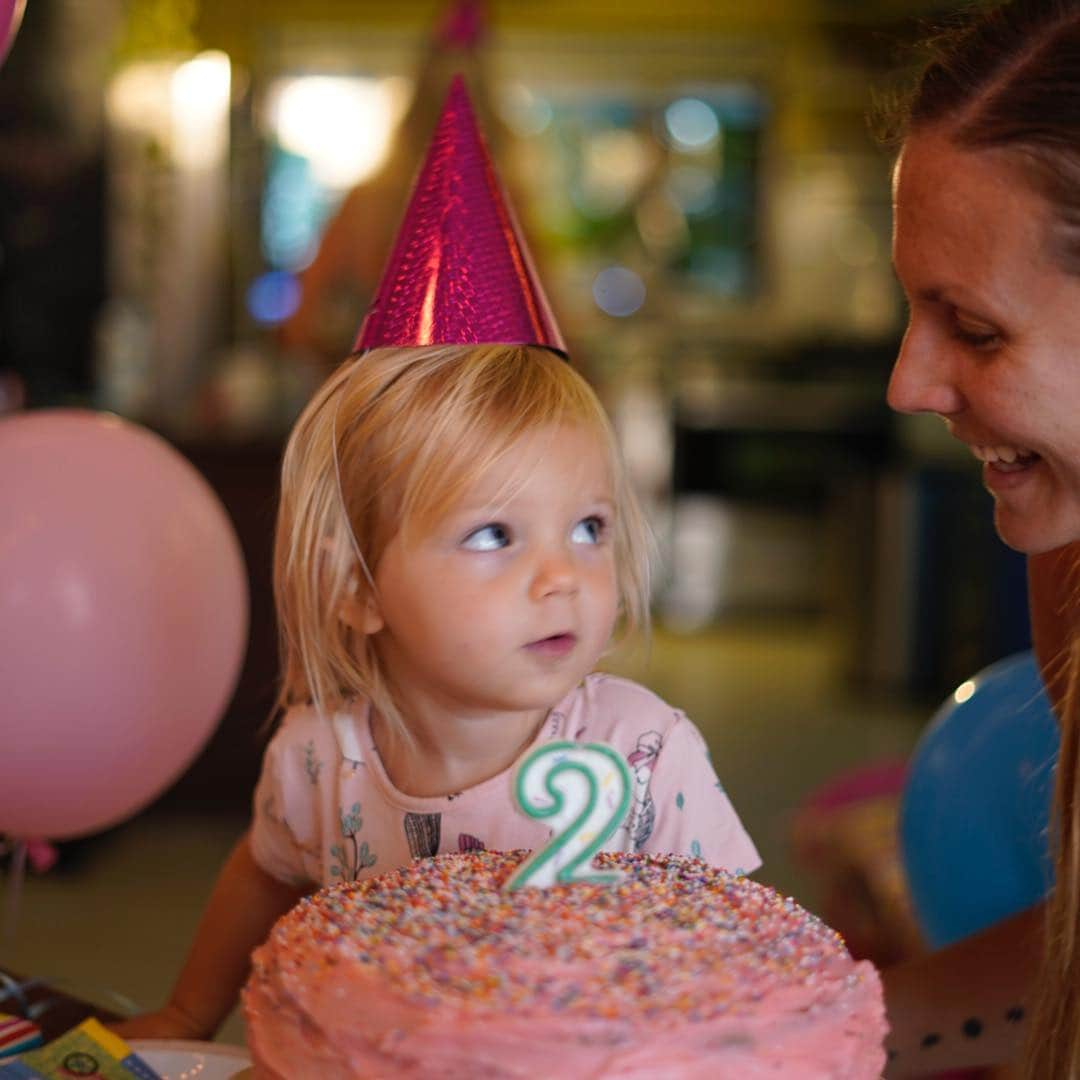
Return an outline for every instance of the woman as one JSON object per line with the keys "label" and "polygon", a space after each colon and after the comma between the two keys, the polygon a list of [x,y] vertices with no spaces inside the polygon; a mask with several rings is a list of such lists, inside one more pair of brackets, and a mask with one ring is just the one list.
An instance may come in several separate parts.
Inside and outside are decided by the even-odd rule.
{"label": "woman", "polygon": [[890,1075],[917,1075],[957,1065],[1020,1061],[1031,1080],[1080,1077],[1080,699],[1080,570],[1080,158],[1080,0],[1014,0],[929,43],[933,53],[904,115],[904,135],[894,174],[894,264],[910,306],[909,322],[889,387],[889,403],[900,412],[935,412],[983,464],[983,481],[995,500],[995,525],[1004,542],[1029,555],[1030,600],[1035,646],[1063,728],[1056,796],[1057,845],[1056,886],[1048,902],[950,950],[885,973],[891,1023]]}

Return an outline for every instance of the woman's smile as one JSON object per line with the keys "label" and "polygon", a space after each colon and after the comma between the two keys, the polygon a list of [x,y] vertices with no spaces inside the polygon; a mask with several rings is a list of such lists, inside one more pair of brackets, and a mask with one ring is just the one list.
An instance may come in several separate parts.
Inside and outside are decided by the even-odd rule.
{"label": "woman's smile", "polygon": [[909,306],[909,321],[890,382],[889,401],[899,412],[936,412],[982,464],[982,482],[995,499],[995,525],[1004,543],[1029,554],[1050,550],[1072,540],[1080,531],[1080,431],[1076,424],[1075,403],[1080,392],[1080,277],[1063,269],[1053,256],[1054,217],[1044,197],[1030,186],[1015,159],[997,150],[961,150],[938,132],[909,136],[895,170],[893,257]]}

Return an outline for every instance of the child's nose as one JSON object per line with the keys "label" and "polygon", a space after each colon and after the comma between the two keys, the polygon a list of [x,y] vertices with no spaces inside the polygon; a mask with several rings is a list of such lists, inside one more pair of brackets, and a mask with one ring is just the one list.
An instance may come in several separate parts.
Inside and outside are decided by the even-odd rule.
{"label": "child's nose", "polygon": [[540,598],[550,595],[562,593],[571,594],[576,593],[578,586],[578,573],[573,559],[569,553],[561,549],[544,552],[538,560],[533,578],[532,591],[535,598]]}
{"label": "child's nose", "polygon": [[902,413],[931,412],[946,416],[959,412],[964,406],[964,398],[955,380],[952,363],[946,351],[935,347],[933,343],[909,328],[903,340],[891,374],[886,397],[891,408]]}

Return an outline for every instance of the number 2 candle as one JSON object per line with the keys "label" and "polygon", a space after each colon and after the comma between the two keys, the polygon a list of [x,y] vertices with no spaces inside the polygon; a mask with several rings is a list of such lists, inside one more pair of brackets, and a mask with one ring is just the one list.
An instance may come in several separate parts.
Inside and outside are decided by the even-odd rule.
{"label": "number 2 candle", "polygon": [[549,823],[554,831],[550,842],[521,865],[506,885],[508,889],[581,881],[609,881],[618,878],[619,873],[596,871],[591,860],[623,822],[631,801],[631,779],[628,765],[618,752],[603,743],[550,742],[532,752],[521,764],[514,779],[514,795],[520,809],[526,816]]}

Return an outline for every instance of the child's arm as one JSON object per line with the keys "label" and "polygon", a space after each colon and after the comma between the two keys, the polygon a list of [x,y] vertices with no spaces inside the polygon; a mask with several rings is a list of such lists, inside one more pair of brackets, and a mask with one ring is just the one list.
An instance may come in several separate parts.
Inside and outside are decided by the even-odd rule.
{"label": "child's arm", "polygon": [[1044,907],[1040,904],[940,951],[887,969],[883,974],[887,1016],[891,1029],[886,1041],[890,1053],[886,1077],[922,1076],[947,1070],[1018,1062],[1022,1051],[1031,994],[1042,956]]}
{"label": "child's arm", "polygon": [[265,940],[274,922],[310,890],[288,885],[270,876],[254,861],[246,832],[232,851],[218,877],[184,965],[165,1007],[110,1026],[125,1038],[175,1038],[202,1039],[211,1038],[235,1004],[250,969],[250,952]]}

